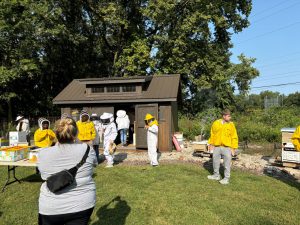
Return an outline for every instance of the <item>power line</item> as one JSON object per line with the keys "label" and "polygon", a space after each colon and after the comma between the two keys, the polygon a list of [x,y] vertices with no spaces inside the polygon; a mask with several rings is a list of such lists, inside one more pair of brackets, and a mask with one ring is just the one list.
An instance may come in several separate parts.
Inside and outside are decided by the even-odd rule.
{"label": "power line", "polygon": [[260,59],[262,58],[257,58],[257,60],[262,60],[266,61],[274,59],[283,58],[290,56],[291,56],[295,55],[300,54],[300,51],[296,51],[298,52],[292,52],[284,55],[280,55],[275,57],[268,58],[264,58]]}
{"label": "power line", "polygon": [[[284,75],[286,76],[281,76],[269,78],[256,81],[257,82],[259,82],[271,80],[281,79],[284,78],[292,76],[290,75]],[[295,75],[298,76],[300,76],[300,74]]]}
{"label": "power line", "polygon": [[280,73],[272,74],[275,76],[279,75],[283,75],[287,74],[296,73],[300,72],[299,70],[295,71],[289,71],[284,73]]}
{"label": "power line", "polygon": [[271,31],[258,35],[246,40],[241,42],[237,42],[236,44],[238,44],[246,42],[262,37],[273,33],[279,31],[289,28],[296,25],[300,23],[299,21],[285,26],[284,26]]}
{"label": "power line", "polygon": [[258,67],[263,68],[271,66],[284,64],[292,62],[297,60],[298,62],[299,60],[298,58],[294,58],[294,59],[287,60],[279,62],[275,62],[270,64],[264,64],[258,65],[260,64],[254,66]]}
{"label": "power line", "polygon": [[286,0],[283,1],[271,7],[269,7],[263,10],[258,12],[258,13],[253,14],[252,16],[256,16],[270,10],[277,7],[278,6],[279,6],[287,2]]}
{"label": "power line", "polygon": [[297,70],[299,69],[300,65],[295,62],[292,64],[287,64],[283,65],[280,67],[275,67],[277,66],[272,67],[268,67],[260,69],[265,73],[272,73],[274,70],[274,68],[280,69],[282,68],[286,68],[290,69]]}
{"label": "power line", "polygon": [[261,18],[252,22],[251,25],[252,25],[261,21],[274,15],[280,12],[290,8],[298,4],[300,4],[299,0],[298,2],[294,4],[279,10],[267,16]]}
{"label": "power line", "polygon": [[281,86],[296,85],[300,85],[300,80],[299,82],[287,83],[278,84],[270,85],[256,87],[252,87],[252,89],[258,89],[262,88],[277,87]]}

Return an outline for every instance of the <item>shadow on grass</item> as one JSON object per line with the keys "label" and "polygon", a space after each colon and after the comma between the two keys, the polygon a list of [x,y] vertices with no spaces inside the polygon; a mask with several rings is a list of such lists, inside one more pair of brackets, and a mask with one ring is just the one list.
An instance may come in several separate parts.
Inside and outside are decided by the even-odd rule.
{"label": "shadow on grass", "polygon": [[102,154],[100,155],[99,156],[98,164],[100,164],[104,162],[106,160],[104,155]]}
{"label": "shadow on grass", "polygon": [[0,211],[0,218],[2,216],[3,212]]}
{"label": "shadow on grass", "polygon": [[[115,155],[114,158],[114,164],[116,165],[121,163],[126,159],[128,154],[126,153],[119,153]],[[98,165],[99,164],[101,164],[105,162],[106,160],[105,156],[102,154],[103,155],[99,155]]]}
{"label": "shadow on grass", "polygon": [[[278,169],[274,166],[274,170],[270,171],[267,167],[265,168],[264,169],[263,174],[276,179],[287,184],[292,187],[296,188],[296,189],[300,190],[300,183],[297,183],[297,179],[288,173]],[[208,161],[203,163],[203,167],[211,174],[213,174],[213,162],[212,158]],[[224,168],[222,164],[220,166],[220,174],[223,178],[224,174]],[[271,158],[269,157],[263,157],[261,158],[267,161]]]}
{"label": "shadow on grass", "polygon": [[[212,175],[213,175],[213,160],[211,157],[210,160],[203,163],[203,167]],[[224,176],[224,167],[222,163],[220,165],[220,174],[223,178]]]}
{"label": "shadow on grass", "polygon": [[115,155],[114,158],[114,164],[116,165],[121,163],[126,159],[128,154],[126,153],[119,153]]}
{"label": "shadow on grass", "polygon": [[123,200],[122,200],[120,196],[117,196],[109,202],[101,207],[100,207],[96,213],[98,219],[99,220],[91,225],[123,225],[126,223],[126,219],[129,214],[131,210],[131,208],[127,203],[127,201]]}
{"label": "shadow on grass", "polygon": [[[297,179],[293,176],[289,174],[286,172],[279,170],[274,170],[270,172],[271,171],[267,168],[264,168],[264,174],[268,176],[278,180],[285,183],[286,184],[299,190],[300,192],[300,183],[297,183]],[[276,168],[275,166],[274,168]]]}
{"label": "shadow on grass", "polygon": [[28,182],[34,182],[32,183],[37,182],[39,183],[44,181],[42,179],[40,175],[41,174],[33,174],[31,175],[30,175],[24,178],[20,179],[20,181],[25,182],[23,181]]}

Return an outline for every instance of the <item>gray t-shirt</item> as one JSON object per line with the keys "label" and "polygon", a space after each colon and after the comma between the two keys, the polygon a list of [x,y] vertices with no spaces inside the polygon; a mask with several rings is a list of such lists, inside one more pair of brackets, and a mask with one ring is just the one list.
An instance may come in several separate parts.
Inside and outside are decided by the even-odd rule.
{"label": "gray t-shirt", "polygon": [[[76,176],[76,181],[70,186],[55,194],[49,191],[45,182],[41,185],[39,201],[39,213],[45,215],[54,215],[78,212],[94,207],[96,200],[96,188],[92,177],[93,173],[93,167],[97,165],[97,161],[95,152],[91,146],[87,160],[79,169]],[[55,146],[41,149],[38,156],[38,168],[41,174],[42,179],[45,180],[50,176],[65,169],[69,169],[77,165],[81,160],[87,149],[87,145],[83,143],[76,144],[59,144]]]}

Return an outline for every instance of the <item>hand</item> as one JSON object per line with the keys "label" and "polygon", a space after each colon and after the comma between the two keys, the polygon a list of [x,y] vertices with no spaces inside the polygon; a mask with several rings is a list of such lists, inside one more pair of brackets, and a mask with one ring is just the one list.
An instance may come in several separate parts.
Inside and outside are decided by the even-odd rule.
{"label": "hand", "polygon": [[214,145],[208,145],[208,149],[209,151],[213,151],[215,147]]}
{"label": "hand", "polygon": [[231,147],[230,151],[231,149],[231,155],[234,156],[235,156],[235,150],[237,149],[232,149]]}
{"label": "hand", "polygon": [[148,129],[149,127],[149,125],[145,125],[144,129]]}
{"label": "hand", "polygon": [[112,140],[110,140],[110,144],[114,143],[114,141]]}

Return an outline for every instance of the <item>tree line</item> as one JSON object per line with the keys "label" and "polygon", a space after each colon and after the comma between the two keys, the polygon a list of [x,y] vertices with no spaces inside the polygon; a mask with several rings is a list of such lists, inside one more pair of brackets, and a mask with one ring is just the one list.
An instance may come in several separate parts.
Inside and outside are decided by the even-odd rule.
{"label": "tree line", "polygon": [[234,64],[230,60],[232,44],[231,39],[232,34],[240,32],[250,25],[248,18],[251,12],[252,6],[252,0],[193,0],[76,0],[72,1],[66,0],[1,0],[0,5],[0,116],[7,117],[10,121],[13,115],[20,113],[27,115],[54,115],[60,113],[52,104],[52,99],[71,81],[76,78],[99,77],[117,77],[140,76],[167,73],[173,74],[177,73],[181,74],[183,101],[182,111],[200,111],[202,106],[199,102],[208,93],[213,92],[213,105],[222,108],[234,104],[234,92],[236,87],[243,97],[249,90],[251,80],[260,74],[252,65],[255,60],[244,55],[239,56],[240,63]]}

